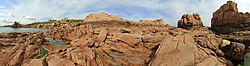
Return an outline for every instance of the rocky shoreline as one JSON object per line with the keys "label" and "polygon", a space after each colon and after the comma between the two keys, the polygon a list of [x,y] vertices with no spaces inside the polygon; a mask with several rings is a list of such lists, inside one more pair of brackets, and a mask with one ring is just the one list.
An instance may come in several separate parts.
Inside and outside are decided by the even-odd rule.
{"label": "rocky shoreline", "polygon": [[[87,16],[84,21],[71,22],[67,19],[61,20],[60,22],[52,20],[52,22],[44,24],[22,25],[16,24],[17,27],[42,28],[52,29],[45,34],[41,32],[3,33],[0,34],[0,65],[7,66],[225,66],[246,65],[250,64],[250,40],[248,36],[250,34],[247,30],[249,29],[235,30],[247,27],[245,26],[225,28],[228,24],[241,25],[241,22],[248,23],[245,19],[236,19],[232,22],[224,23],[224,20],[231,19],[227,15],[234,15],[225,13],[228,12],[233,12],[238,13],[237,4],[231,1],[229,1],[215,12],[212,19],[212,26],[210,27],[203,26],[201,18],[198,14],[184,14],[178,22],[178,27],[174,27],[164,23],[163,19],[151,20],[142,20],[138,22],[129,21],[122,18],[104,13],[94,13]],[[54,37],[55,40],[61,40],[67,44],[65,45],[53,45],[44,37]],[[225,14],[223,18],[219,18],[221,13]]]}

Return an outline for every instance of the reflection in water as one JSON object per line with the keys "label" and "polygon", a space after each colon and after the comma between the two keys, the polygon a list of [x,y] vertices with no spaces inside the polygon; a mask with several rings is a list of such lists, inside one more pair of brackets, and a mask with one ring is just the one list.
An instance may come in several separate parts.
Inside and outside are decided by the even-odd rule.
{"label": "reflection in water", "polygon": [[52,45],[67,45],[67,43],[66,43],[61,40],[56,41],[52,38],[54,37],[46,37],[45,39],[49,41]]}

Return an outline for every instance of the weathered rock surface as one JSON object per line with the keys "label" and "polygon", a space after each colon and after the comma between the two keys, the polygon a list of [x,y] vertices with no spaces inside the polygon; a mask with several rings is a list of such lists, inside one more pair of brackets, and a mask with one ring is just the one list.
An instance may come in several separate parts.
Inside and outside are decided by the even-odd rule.
{"label": "weathered rock surface", "polygon": [[[7,66],[19,66],[24,65],[30,62],[30,61],[38,56],[40,52],[40,49],[46,46],[48,46],[45,42],[45,37],[42,32],[34,32],[32,33],[1,33],[0,38],[0,65]],[[34,62],[33,60],[32,62]]]}
{"label": "weathered rock surface", "polygon": [[[163,23],[164,21],[160,19],[158,20],[142,20],[139,22],[135,22],[124,20],[119,17],[106,14],[103,13],[99,14],[94,14],[90,15],[85,19],[92,22],[74,23],[53,23],[53,26],[48,28],[54,28],[47,32],[46,36],[55,38],[55,40],[61,40],[68,44],[64,45],[49,45],[48,41],[44,40],[45,35],[40,32],[28,33],[1,33],[0,36],[0,65],[6,66],[10,65],[19,66],[32,66],[36,64],[47,66],[115,66],[224,66],[228,66],[232,65],[232,60],[241,61],[245,51],[249,51],[248,47],[241,43],[237,43],[229,39],[225,40],[224,37],[219,36],[210,31],[208,27],[202,27],[202,24],[200,18],[197,14],[183,16],[182,23],[187,25],[187,22],[192,21],[193,23],[191,27],[186,27],[185,29],[177,28],[168,25]],[[47,54],[44,55],[40,58],[36,58],[46,50]],[[191,28],[198,28],[202,30],[185,30]],[[39,26],[44,28],[44,25]]]}
{"label": "weathered rock surface", "polygon": [[249,26],[250,22],[249,23],[250,19],[250,15],[247,11],[246,13],[238,12],[237,4],[235,2],[231,1],[227,1],[227,3],[220,7],[217,11],[213,13],[213,16],[211,21],[211,25],[212,29],[216,31],[218,33],[229,33],[233,32],[240,31],[250,30]]}
{"label": "weathered rock surface", "polygon": [[[181,66],[221,66],[226,66],[231,62],[229,62],[223,58],[223,53],[219,48],[219,46],[222,41],[218,41],[215,39],[220,39],[213,36],[214,35],[209,36],[209,34],[201,35],[195,37],[195,35],[189,34],[183,34],[185,35],[170,36],[164,39],[160,44],[159,48],[156,52],[156,58],[154,59],[153,60],[150,65],[155,66],[174,66],[172,65]],[[202,37],[203,36],[205,37]]]}
{"label": "weathered rock surface", "polygon": [[237,61],[241,61],[243,58],[243,56],[245,52],[245,45],[241,43],[233,42],[228,46],[224,47],[223,50],[225,54],[226,55]]}
{"label": "weathered rock surface", "polygon": [[194,13],[192,14],[186,14],[182,15],[181,19],[178,21],[178,27],[180,28],[189,29],[193,29],[203,27],[203,24],[200,16],[199,15],[199,14]]}
{"label": "weathered rock surface", "polygon": [[[48,60],[55,57],[56,56],[63,59],[67,60],[72,61],[78,66],[84,66],[88,65],[92,66],[99,65],[109,66],[118,65],[123,65],[127,66],[134,65],[136,66],[147,65],[150,56],[159,44],[159,42],[163,40],[167,34],[168,35],[169,35],[167,31],[169,31],[169,27],[164,24],[162,25],[156,25],[130,24],[122,22],[102,22],[98,23],[89,23],[72,28],[68,28],[56,29],[48,32],[48,35],[54,36],[57,39],[62,39],[67,41],[71,43],[69,47],[56,50],[52,50],[53,54],[52,52],[47,58]],[[150,37],[144,36],[144,40],[146,41],[142,41],[142,36],[145,34],[149,34],[152,36]],[[80,34],[82,35],[77,35]],[[62,52],[57,52],[60,51]]]}
{"label": "weathered rock surface", "polygon": [[107,14],[107,13],[102,12],[100,13],[93,13],[87,16],[86,15],[85,21],[88,21],[86,22],[91,21],[123,21],[123,18],[120,18],[120,17]]}
{"label": "weathered rock surface", "polygon": [[154,20],[140,20],[140,21],[135,23],[135,24],[139,24],[150,25],[164,25],[164,20],[162,19],[158,19]]}

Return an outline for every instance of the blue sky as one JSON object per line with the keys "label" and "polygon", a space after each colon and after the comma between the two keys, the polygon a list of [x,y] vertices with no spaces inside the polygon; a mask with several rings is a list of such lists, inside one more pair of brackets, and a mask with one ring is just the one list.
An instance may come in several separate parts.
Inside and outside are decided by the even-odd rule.
{"label": "blue sky", "polygon": [[[135,21],[138,21],[142,19],[148,19],[152,20],[157,19],[164,19],[165,23],[169,24],[173,26],[176,26],[177,22],[183,14],[188,13],[197,13],[201,15],[205,26],[210,26],[211,16],[212,18],[212,13],[218,9],[221,5],[225,4],[227,0],[0,0],[0,25],[4,25],[11,24],[15,21],[17,21],[23,24],[31,23],[35,21],[46,21],[49,19],[61,19],[66,17],[74,19],[84,19],[86,15],[90,14],[91,13],[101,12],[105,12],[122,17],[122,18]],[[245,12],[250,11],[250,8],[247,6],[250,6],[250,1],[248,0],[234,0],[238,5],[239,11]]]}

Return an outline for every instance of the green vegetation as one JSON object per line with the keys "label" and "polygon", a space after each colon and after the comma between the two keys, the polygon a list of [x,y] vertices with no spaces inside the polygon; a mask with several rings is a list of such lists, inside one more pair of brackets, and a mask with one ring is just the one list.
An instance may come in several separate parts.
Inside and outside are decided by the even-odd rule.
{"label": "green vegetation", "polygon": [[49,51],[44,48],[43,47],[40,51],[40,54],[35,58],[38,59],[39,59],[48,54]]}
{"label": "green vegetation", "polygon": [[94,50],[95,57],[94,58],[96,65],[99,66],[99,65],[96,59],[97,59],[98,55],[99,54],[95,51],[97,50]]}
{"label": "green vegetation", "polygon": [[111,55],[106,52],[107,51],[102,50],[102,52],[112,58],[113,61],[114,59]]}
{"label": "green vegetation", "polygon": [[71,23],[72,22],[84,22],[86,20],[74,19],[69,19],[71,20],[68,20],[66,21]]}
{"label": "green vegetation", "polygon": [[244,54],[244,66],[246,66],[250,65],[250,54],[246,54],[245,56]]}
{"label": "green vegetation", "polygon": [[113,49],[110,49],[111,52],[116,52],[122,54],[124,53]]}
{"label": "green vegetation", "polygon": [[95,58],[99,57],[98,56],[98,53],[95,51],[94,50]]}
{"label": "green vegetation", "polygon": [[29,24],[26,25],[28,26],[32,26],[42,24],[48,24],[55,23],[66,22],[71,23],[84,22],[86,20],[78,19],[69,19],[65,20],[49,20],[45,22],[36,22]]}

